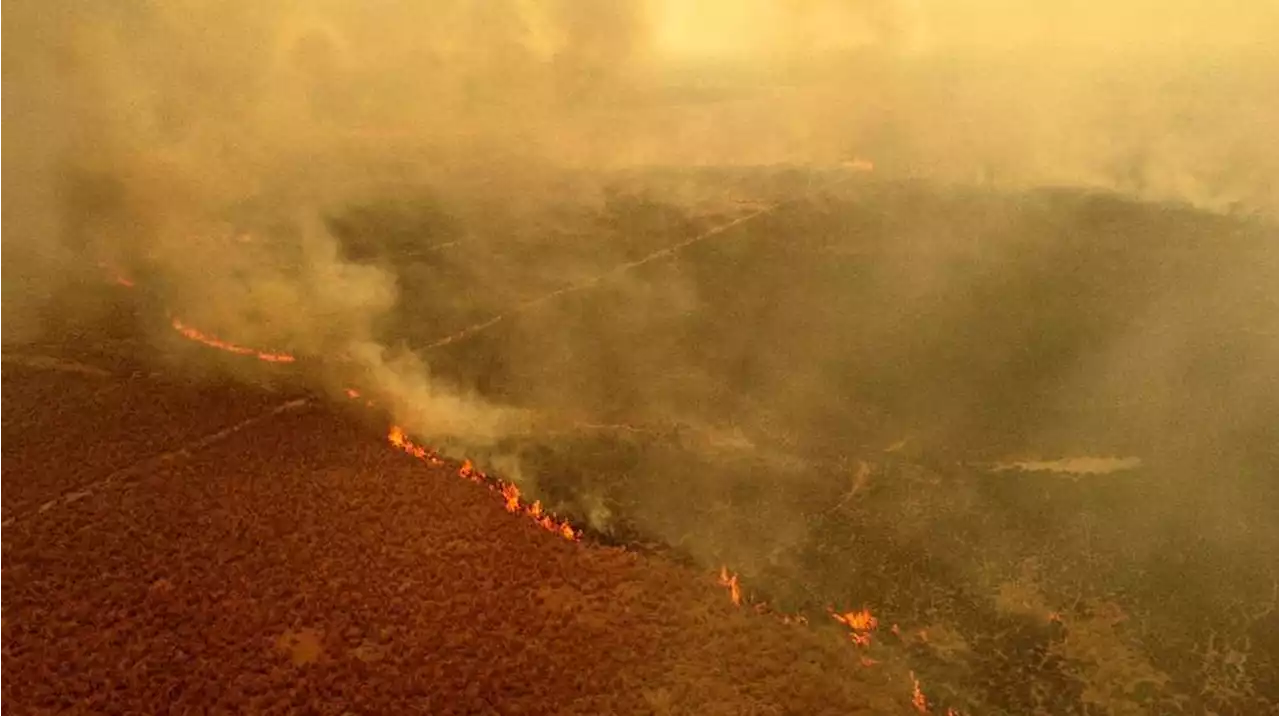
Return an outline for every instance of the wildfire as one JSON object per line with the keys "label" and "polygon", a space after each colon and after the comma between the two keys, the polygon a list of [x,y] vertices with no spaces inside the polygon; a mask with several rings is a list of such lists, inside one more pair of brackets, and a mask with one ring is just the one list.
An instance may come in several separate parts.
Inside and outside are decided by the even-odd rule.
{"label": "wildfire", "polygon": [[719,574],[718,583],[729,590],[732,603],[736,606],[742,605],[742,596],[738,576],[735,574],[730,574],[726,567],[722,566]]}
{"label": "wildfire", "polygon": [[[540,501],[527,504],[523,502],[519,488],[513,483],[490,477],[476,468],[470,460],[464,460],[458,470],[458,476],[479,484],[485,484],[503,500],[504,507],[509,513],[525,515],[540,527],[571,541],[581,540],[581,533],[566,521],[560,521],[545,511]],[[184,338],[237,355],[252,356],[264,362],[279,363],[294,363],[296,359],[294,355],[262,351],[228,342],[202,332],[172,317],[172,327]],[[860,646],[868,646],[880,621],[865,606],[862,610],[837,613],[829,608],[833,618],[849,628],[851,641]],[[400,427],[392,425],[386,437],[392,446],[433,466],[445,465],[445,460],[433,449],[414,443]],[[733,606],[742,606],[744,602],[739,576],[721,566],[717,583],[728,590]],[[911,704],[918,713],[929,714],[929,703],[914,672],[910,672],[912,687]],[[752,605],[758,614],[775,614],[784,624],[808,625],[808,618],[802,614],[792,615],[774,613],[765,603],[756,603]],[[117,268],[104,262],[99,264],[119,286],[133,288],[136,283]],[[857,171],[873,171],[874,165],[869,160],[856,159],[842,163],[844,167]],[[483,324],[466,329],[462,333],[443,340],[442,344],[488,327],[503,317],[499,316]],[[680,248],[718,233],[742,220],[740,219],[684,242]],[[625,266],[631,268],[670,253],[674,249],[667,249]],[[353,401],[363,396],[356,388],[346,388],[343,393]],[[862,655],[858,661],[865,667],[877,665],[880,661]],[[246,243],[254,240],[250,234],[236,236],[237,242]],[[886,452],[898,451],[905,443],[905,439],[887,448]],[[561,290],[549,296],[531,301],[530,306],[565,291]],[[948,707],[945,716],[960,716],[959,712]],[[1049,617],[1050,621],[1061,621],[1061,615],[1053,612]],[[900,636],[898,625],[894,624],[890,631]],[[365,404],[371,408],[375,402],[366,399]]]}
{"label": "wildfire", "polygon": [[[914,671],[910,671],[910,676],[912,683],[912,691],[911,704],[919,714],[926,714],[930,713],[929,702]],[[944,711],[944,716],[963,716],[961,712],[953,707],[949,707]]]}
{"label": "wildfire", "polygon": [[111,276],[113,283],[124,287],[131,288],[135,287],[135,282],[117,267],[105,262],[99,262],[97,265]]}
{"label": "wildfire", "polygon": [[[291,354],[262,351],[235,344],[204,333],[193,327],[185,324],[179,318],[172,318],[171,325],[182,336],[190,340],[201,343],[207,346],[235,354],[252,356],[264,362],[277,363],[292,363],[297,359]],[[136,283],[117,267],[106,262],[99,262],[98,266],[109,274],[114,284],[133,289]]]}
{"label": "wildfire", "polygon": [[871,634],[878,626],[878,620],[868,609],[864,608],[858,611],[852,611],[841,613],[832,612],[832,617],[837,621],[847,626],[850,630],[850,637],[852,641],[860,646],[866,646],[870,644]]}
{"label": "wildfire", "polygon": [[[566,521],[559,520],[545,511],[539,500],[527,505],[521,499],[520,490],[515,484],[492,478],[474,467],[470,460],[464,460],[458,471],[459,477],[478,483],[487,482],[490,490],[496,492],[503,499],[505,509],[512,514],[522,514],[528,517],[541,528],[572,541],[579,541],[582,535]],[[435,450],[415,444],[399,426],[392,426],[388,433],[388,441],[395,447],[419,459],[434,465],[442,465],[444,461]]]}
{"label": "wildfire", "polygon": [[[486,486],[501,498],[508,513],[524,515],[545,530],[572,541],[581,540],[581,534],[566,521],[559,520],[546,512],[539,500],[526,504],[517,485],[489,476],[477,469],[470,460],[464,460],[457,470],[458,477]],[[293,355],[259,351],[227,342],[205,334],[173,318],[172,327],[184,337],[221,350],[240,355],[250,355],[267,362],[290,363],[296,360]],[[829,608],[832,618],[849,628],[851,641],[860,646],[870,646],[872,633],[878,628],[879,619],[866,607],[859,610],[838,613]],[[392,425],[388,430],[387,439],[392,446],[433,466],[444,465],[447,461],[434,449],[414,443],[401,427]],[[739,577],[722,565],[718,575],[718,584],[728,590],[730,599],[734,607],[745,604]],[[912,687],[911,704],[918,713],[930,714],[928,701],[915,674],[911,671]],[[776,614],[763,603],[754,603],[755,611],[761,614],[774,613],[783,623],[807,625],[809,620],[803,615]],[[346,388],[343,393],[352,400],[362,399],[362,392],[354,388]],[[859,661],[864,667],[877,666],[880,661],[863,655]],[[948,708],[945,716],[960,716],[959,712]],[[899,635],[896,623],[890,630]],[[366,400],[366,405],[373,406],[373,400]],[[121,280],[122,285],[132,285]]]}
{"label": "wildfire", "polygon": [[[839,613],[828,607],[832,617],[849,628],[852,642],[860,646],[869,646],[871,642],[871,633],[879,627],[879,619],[867,608]],[[718,584],[728,589],[731,601],[736,606],[741,606],[744,602],[738,575],[730,572],[726,566],[721,566],[718,576]],[[912,682],[911,704],[918,713],[925,714],[930,713],[928,700],[913,670],[910,674]],[[757,603],[751,604],[759,615],[772,614],[786,624],[808,625],[808,619],[803,615],[791,615],[771,611],[765,603]],[[881,660],[862,654],[857,661],[864,669],[881,665]],[[949,707],[945,712],[945,716],[962,716],[961,712]],[[894,634],[899,634],[899,627],[895,623],[891,628]]]}
{"label": "wildfire", "polygon": [[920,714],[928,714],[928,701],[920,686],[920,682],[913,672],[911,672],[911,678],[913,682],[913,689],[911,702],[913,706]]}
{"label": "wildfire", "polygon": [[265,362],[278,363],[291,363],[297,359],[291,354],[266,352],[231,343],[206,334],[193,327],[186,325],[180,319],[172,318],[172,327],[182,336],[193,341],[234,354],[252,356]]}

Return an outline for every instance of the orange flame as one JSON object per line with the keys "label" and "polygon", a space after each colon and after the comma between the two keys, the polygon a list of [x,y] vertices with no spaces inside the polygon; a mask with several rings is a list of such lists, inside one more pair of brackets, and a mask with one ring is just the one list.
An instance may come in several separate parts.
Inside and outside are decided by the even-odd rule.
{"label": "orange flame", "polygon": [[[349,399],[356,400],[360,398],[362,394],[359,390],[349,387],[344,389],[344,393]],[[369,399],[364,401],[365,406],[371,408],[375,406],[374,400]]]}
{"label": "orange flame", "polygon": [[913,683],[913,690],[911,703],[918,713],[924,714],[928,714],[928,702],[926,697],[921,689],[920,684],[913,671],[910,673]]}
{"label": "orange flame", "polygon": [[513,484],[507,483],[502,486],[501,493],[505,502],[505,509],[510,513],[515,513],[519,511],[520,507],[520,493],[518,487]]}
{"label": "orange flame", "polygon": [[[526,506],[522,504],[520,490],[515,484],[503,481],[489,481],[489,489],[500,496],[507,511],[513,514],[523,514],[544,529],[571,541],[580,540],[581,536],[567,521],[559,522],[546,513],[539,499]],[[871,641],[871,633],[879,627],[879,619],[867,608],[839,613],[828,607],[833,619],[849,627],[851,641],[858,646],[868,646]],[[393,425],[389,429],[387,437],[390,444],[406,453],[435,465],[443,464],[443,459],[433,450],[413,443],[402,428]],[[718,584],[728,589],[733,606],[741,606],[744,602],[738,574],[730,573],[726,565],[719,569]],[[921,714],[929,714],[929,703],[915,674],[911,672],[913,685],[911,703],[914,709]],[[479,483],[487,477],[468,459],[459,466],[458,475]],[[777,614],[783,623],[807,625],[809,620],[803,615]],[[858,660],[862,667],[872,667],[880,664],[879,660],[863,656]],[[772,613],[765,603],[757,603],[754,610],[761,614]],[[962,716],[956,709],[948,708],[945,716]],[[347,394],[353,398],[360,396],[357,390],[347,389]],[[900,635],[898,624],[893,624],[890,631]]]}
{"label": "orange flame", "polygon": [[110,274],[114,283],[121,286],[131,288],[135,287],[135,282],[117,267],[104,261],[98,263],[99,268],[103,269]]}
{"label": "orange flame", "polygon": [[878,625],[878,619],[866,608],[856,612],[848,612],[841,614],[833,614],[834,619],[846,625],[851,629],[857,631],[868,631],[876,629]]}
{"label": "orange flame", "polygon": [[[538,501],[527,507],[522,504],[520,490],[515,484],[503,481],[497,481],[497,488],[490,484],[490,489],[496,491],[503,498],[505,510],[513,514],[523,514],[531,518],[534,523],[546,530],[571,541],[579,541],[582,533],[574,529],[568,521],[558,521],[552,516],[546,513]],[[429,448],[417,445],[409,439],[403,429],[393,425],[388,431],[388,441],[395,447],[410,455],[434,465],[438,465],[444,462],[437,452]],[[476,469],[470,460],[464,460],[458,471],[460,477],[476,482],[480,482],[488,477],[484,473]]]}
{"label": "orange flame", "polygon": [[297,359],[290,354],[265,352],[227,342],[212,336],[207,335],[194,328],[183,323],[178,318],[172,318],[172,327],[181,335],[186,338],[214,348],[238,355],[249,355],[265,362],[280,363],[292,363]]}
{"label": "orange flame", "polygon": [[742,605],[742,599],[738,576],[735,574],[730,574],[726,567],[722,566],[720,572],[718,581],[720,585],[729,589],[731,602],[736,606]]}
{"label": "orange flame", "polygon": [[850,639],[859,646],[868,646],[871,641],[871,634],[878,626],[878,620],[868,609],[864,608],[858,611],[852,611],[841,613],[831,612],[832,618],[850,628]]}

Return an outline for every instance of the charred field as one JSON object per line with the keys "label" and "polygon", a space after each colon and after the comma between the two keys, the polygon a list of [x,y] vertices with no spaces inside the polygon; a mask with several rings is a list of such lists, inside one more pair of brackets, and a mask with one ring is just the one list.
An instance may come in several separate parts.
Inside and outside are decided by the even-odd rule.
{"label": "charred field", "polygon": [[[938,705],[974,713],[1099,713],[1275,710],[1275,569],[1275,421],[1271,414],[1275,326],[1273,221],[1077,190],[997,191],[794,171],[707,171],[622,179],[598,207],[566,209],[536,225],[476,230],[433,213],[389,212],[338,226],[350,237],[437,234],[438,250],[370,257],[394,264],[405,288],[387,335],[417,349],[501,314],[500,322],[432,351],[435,373],[485,397],[537,411],[546,420],[481,452],[516,464],[546,503],[609,542],[648,545],[706,568],[729,564],[759,601],[826,620],[826,609],[869,607],[882,622],[882,646],[905,653]],[[777,207],[664,259],[617,271],[615,267],[764,207]],[[1112,460],[1121,469],[1072,470],[1065,460],[1078,456]],[[540,302],[576,270],[583,288]]]}
{"label": "charred field", "polygon": [[[483,445],[441,446],[514,481],[601,546],[622,546],[661,567],[706,574],[725,566],[739,577],[748,603],[807,617],[815,634],[838,632],[828,612],[868,608],[880,621],[869,645],[842,644],[859,671],[913,671],[936,713],[1256,713],[1276,710],[1276,427],[1272,405],[1276,335],[1274,219],[1219,214],[1077,190],[1004,191],[874,179],[861,173],[723,170],[636,173],[612,177],[595,201],[521,212],[505,200],[459,204],[427,190],[374,198],[328,218],[347,260],[394,273],[398,300],[377,326],[379,341],[420,355],[441,384],[535,416],[523,429]],[[212,352],[174,335],[162,308],[118,286],[93,325],[67,326],[64,342],[24,349],[120,374],[161,376],[178,351]],[[326,357],[299,355],[297,364],[263,365],[244,355],[220,356],[223,368],[257,387],[226,392],[227,377],[206,363],[202,379],[233,420],[280,397],[314,393],[308,374]],[[374,446],[383,435],[379,417],[345,404],[326,418]],[[134,398],[162,424],[206,411],[199,398]],[[265,444],[310,443],[312,415]],[[681,696],[664,690],[642,702],[656,713]],[[359,482],[336,467],[321,467],[337,484]],[[23,463],[34,474],[57,450]],[[24,508],[48,499],[36,485]],[[110,427],[126,439],[133,420]],[[768,679],[747,667],[734,678]],[[402,519],[418,504],[404,497]],[[323,491],[309,485],[305,505]]]}

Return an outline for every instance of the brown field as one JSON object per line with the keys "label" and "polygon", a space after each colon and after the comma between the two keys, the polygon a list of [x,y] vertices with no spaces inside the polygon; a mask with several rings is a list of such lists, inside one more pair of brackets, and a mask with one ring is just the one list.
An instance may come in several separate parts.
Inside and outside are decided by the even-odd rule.
{"label": "brown field", "polygon": [[364,420],[317,402],[271,412],[299,396],[71,370],[7,356],[4,375],[5,605],[3,660],[5,713],[754,713],[841,714],[910,711],[911,681],[892,667],[864,667],[841,633],[790,625],[733,606],[713,576],[654,557],[559,538],[507,513],[484,487],[455,478],[454,467],[432,468],[388,448]]}

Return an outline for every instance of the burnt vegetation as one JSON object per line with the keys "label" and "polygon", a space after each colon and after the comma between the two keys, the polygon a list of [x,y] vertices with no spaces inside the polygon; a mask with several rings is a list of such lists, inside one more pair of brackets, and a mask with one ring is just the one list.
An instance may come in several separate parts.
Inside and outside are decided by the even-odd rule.
{"label": "burnt vegetation", "polygon": [[[1274,684],[1274,550],[1246,536],[1275,529],[1275,427],[1261,386],[1274,384],[1274,224],[1266,219],[1209,214],[1176,204],[1141,203],[1104,193],[1052,189],[1025,193],[942,189],[922,183],[866,182],[809,195],[810,177],[773,171],[768,182],[790,187],[792,200],[717,239],[511,318],[465,341],[430,353],[437,378],[554,418],[531,434],[511,436],[477,454],[513,455],[543,501],[606,543],[648,547],[696,565],[734,564],[758,600],[821,620],[827,604],[865,604],[909,635],[882,641],[904,651],[943,704],[967,710],[1016,713],[1043,708],[1184,710],[1265,708]],[[383,255],[403,288],[385,340],[417,347],[559,284],[538,275],[593,277],[740,212],[731,202],[700,213],[635,192],[589,207],[564,206],[526,224],[470,217],[467,231],[439,205],[359,208],[363,239],[419,233],[447,243],[464,233],[472,238],[428,255]],[[1142,466],[1117,474],[1074,476],[989,470],[1002,456],[1015,455],[1139,455]],[[1228,688],[1216,670],[1237,668]]]}

